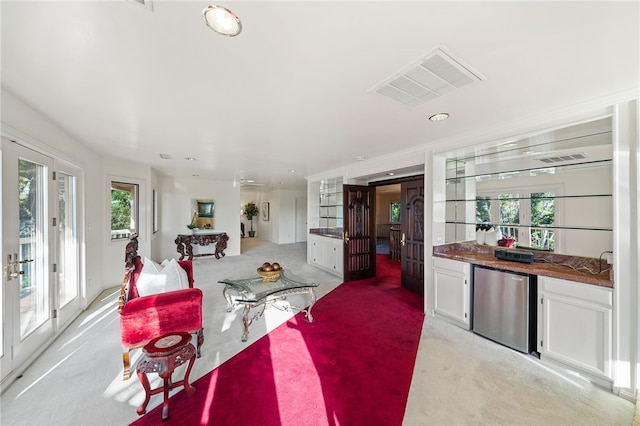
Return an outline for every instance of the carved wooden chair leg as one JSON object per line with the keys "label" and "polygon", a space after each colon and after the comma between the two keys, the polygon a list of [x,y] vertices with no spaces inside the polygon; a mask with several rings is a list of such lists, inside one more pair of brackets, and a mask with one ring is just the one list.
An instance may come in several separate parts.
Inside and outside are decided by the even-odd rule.
{"label": "carved wooden chair leg", "polygon": [[204,337],[203,328],[201,328],[201,329],[197,331],[197,357],[200,358],[201,356],[201,347],[204,342]]}
{"label": "carved wooden chair leg", "polygon": [[128,380],[130,377],[130,355],[129,350],[125,350],[123,353],[123,364],[124,368],[123,373],[123,380]]}

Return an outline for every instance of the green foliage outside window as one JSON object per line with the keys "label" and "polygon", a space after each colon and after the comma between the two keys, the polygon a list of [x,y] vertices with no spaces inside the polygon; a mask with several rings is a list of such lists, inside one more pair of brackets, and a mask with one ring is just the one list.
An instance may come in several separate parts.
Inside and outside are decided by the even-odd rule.
{"label": "green foliage outside window", "polygon": [[520,200],[518,199],[519,195],[517,194],[499,194],[500,206],[500,215],[499,219],[501,224],[520,224]]}
{"label": "green foliage outside window", "polygon": [[[555,211],[555,192],[537,192],[528,194],[497,194],[498,203],[497,210],[498,220],[492,219],[492,211],[491,196],[476,196],[476,223],[484,223],[499,224],[503,234],[516,238],[522,245],[553,251],[555,247],[555,229],[544,229],[554,225]],[[520,223],[528,222],[530,241],[520,241]],[[521,221],[521,208],[528,199],[530,203],[530,219]]]}
{"label": "green foliage outside window", "polygon": [[111,230],[116,230],[129,229],[131,225],[131,209],[132,193],[121,190],[113,189],[111,191]]}
{"label": "green foliage outside window", "polygon": [[390,223],[399,223],[401,219],[400,216],[400,209],[401,203],[397,202],[391,202],[390,207]]}
{"label": "green foliage outside window", "polygon": [[476,199],[476,219],[477,223],[491,223],[491,200],[489,196],[478,196]]}
{"label": "green foliage outside window", "polygon": [[111,181],[111,220],[110,218],[111,239],[124,239],[129,238],[132,233],[138,233],[138,184]]}

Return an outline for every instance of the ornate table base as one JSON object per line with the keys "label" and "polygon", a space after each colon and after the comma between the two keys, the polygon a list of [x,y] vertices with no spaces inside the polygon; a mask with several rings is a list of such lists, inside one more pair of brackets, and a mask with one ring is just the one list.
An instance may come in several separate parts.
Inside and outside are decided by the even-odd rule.
{"label": "ornate table base", "polygon": [[[231,312],[239,306],[243,306],[243,323],[244,329],[242,337],[243,342],[248,341],[249,327],[253,321],[260,318],[268,306],[287,311],[297,310],[304,313],[309,322],[313,322],[311,310],[316,300],[315,288],[318,284],[305,282],[297,278],[285,277],[284,270],[276,282],[263,282],[261,278],[253,278],[233,280],[227,279],[218,282],[226,285],[222,292],[227,302],[227,312]],[[308,307],[303,308],[290,304],[284,307],[280,306],[276,302],[294,294],[310,294],[310,301]],[[250,317],[251,309],[262,306],[260,311]],[[235,298],[230,292],[236,293]]]}
{"label": "ornate table base", "polygon": [[[195,360],[196,348],[190,343],[191,337],[190,333],[184,332],[180,333],[173,333],[156,338],[143,347],[143,357],[139,361],[136,368],[138,377],[145,391],[146,396],[142,405],[136,410],[140,416],[145,413],[151,396],[164,391],[164,397],[162,413],[162,420],[166,421],[168,417],[168,410],[169,390],[183,385],[188,397],[192,396],[196,389],[189,384],[189,375]],[[171,377],[176,367],[181,365],[189,361],[183,380],[173,383]],[[147,373],[157,373],[163,380],[163,386],[151,390]]]}
{"label": "ornate table base", "polygon": [[[192,234],[179,234],[175,241],[180,258],[177,260],[183,260],[185,256],[185,250],[189,260],[193,260],[194,257],[209,256],[213,255],[218,259],[225,256],[224,250],[226,249],[229,236],[223,232],[221,233],[201,233],[190,235]],[[215,249],[214,253],[197,254],[193,255],[193,245],[207,246],[215,243]]]}

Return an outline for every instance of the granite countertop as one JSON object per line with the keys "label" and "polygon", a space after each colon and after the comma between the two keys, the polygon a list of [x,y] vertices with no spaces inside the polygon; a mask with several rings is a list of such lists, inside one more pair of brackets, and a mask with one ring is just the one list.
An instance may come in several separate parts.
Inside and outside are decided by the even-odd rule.
{"label": "granite countertop", "polygon": [[309,231],[310,234],[317,235],[330,238],[339,239],[343,239],[343,228],[310,228]]}
{"label": "granite countertop", "polygon": [[[507,261],[495,258],[495,250],[505,248],[470,243],[453,243],[433,247],[433,256],[511,271],[551,277],[610,288],[614,286],[612,268],[606,261],[593,258],[557,254],[545,252],[534,252],[534,263],[530,264]],[[585,269],[596,272],[603,270],[599,273],[593,274]]]}

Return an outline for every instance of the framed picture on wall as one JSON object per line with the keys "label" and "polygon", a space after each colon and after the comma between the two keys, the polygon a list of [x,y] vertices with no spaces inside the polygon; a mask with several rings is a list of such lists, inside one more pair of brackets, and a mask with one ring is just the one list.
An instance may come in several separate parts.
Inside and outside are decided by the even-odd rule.
{"label": "framed picture on wall", "polygon": [[262,205],[262,220],[265,221],[269,221],[269,202],[263,202]]}

